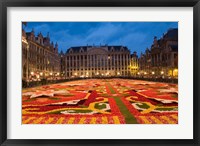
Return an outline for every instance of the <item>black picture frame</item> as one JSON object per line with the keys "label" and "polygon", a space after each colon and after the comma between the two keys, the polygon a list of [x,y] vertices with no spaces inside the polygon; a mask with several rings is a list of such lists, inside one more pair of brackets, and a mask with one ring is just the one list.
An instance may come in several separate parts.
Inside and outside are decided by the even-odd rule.
{"label": "black picture frame", "polygon": [[[200,36],[200,4],[199,0],[33,0],[35,1],[27,0],[1,0],[0,5],[0,41],[0,105],[0,142],[2,146],[18,146],[25,145],[29,146],[42,145],[54,146],[61,145],[59,146],[70,145],[76,146],[93,145],[113,145],[120,146],[124,145],[139,146],[156,146],[154,145],[165,146],[173,145],[180,146],[196,146],[200,144],[199,139],[199,122],[200,124],[199,115],[199,97],[200,93],[199,86],[199,74],[200,52]],[[143,139],[139,140],[131,139],[93,139],[87,139],[83,140],[79,139],[72,140],[72,139],[65,140],[47,139],[38,140],[38,139],[31,140],[17,139],[7,139],[7,75],[7,8],[10,7],[66,7],[64,6],[73,7],[73,6],[80,7],[193,7],[193,17],[194,23],[193,30],[194,34],[193,43],[194,44],[193,51],[193,76],[194,74],[193,81],[193,106],[193,115],[194,119],[193,126],[193,139],[172,139],[155,139]]]}

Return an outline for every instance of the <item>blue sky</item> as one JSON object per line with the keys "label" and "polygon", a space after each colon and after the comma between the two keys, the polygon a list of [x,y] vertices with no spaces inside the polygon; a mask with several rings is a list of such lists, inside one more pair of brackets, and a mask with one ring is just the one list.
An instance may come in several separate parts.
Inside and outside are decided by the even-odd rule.
{"label": "blue sky", "polygon": [[163,33],[166,33],[168,29],[173,28],[178,28],[178,22],[28,22],[25,28],[27,32],[31,31],[33,27],[36,35],[41,32],[45,37],[49,31],[50,35],[50,39],[55,43],[57,42],[59,47],[59,51],[63,50],[65,52],[69,48],[73,46],[77,46],[96,45],[106,45],[104,44],[113,45],[120,45],[127,46],[131,52],[136,51],[138,55],[142,52],[148,47],[149,49],[152,44],[154,36],[158,36],[158,39],[162,37]]}

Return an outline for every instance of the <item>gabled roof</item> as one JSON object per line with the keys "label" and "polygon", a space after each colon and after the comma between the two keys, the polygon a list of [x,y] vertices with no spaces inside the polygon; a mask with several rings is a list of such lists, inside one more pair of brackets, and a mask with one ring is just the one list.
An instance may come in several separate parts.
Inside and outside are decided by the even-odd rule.
{"label": "gabled roof", "polygon": [[80,52],[81,47],[83,50],[83,51],[87,51],[87,47],[93,47],[91,46],[75,46],[77,47],[72,47],[67,50],[67,52],[68,54],[71,49],[73,52],[74,53]]}
{"label": "gabled roof", "polygon": [[102,47],[107,47],[109,52],[110,51],[111,51],[113,47],[114,51],[120,51],[122,47],[125,51],[129,51],[127,47],[125,46],[75,46],[77,47],[72,47],[68,49],[66,53],[69,53],[71,49],[73,52],[73,53],[77,53],[80,52],[81,47],[85,53],[87,50],[87,48],[91,48]]}
{"label": "gabled roof", "polygon": [[173,29],[169,29],[165,35],[164,34],[163,38],[171,39],[178,40],[178,29],[176,28],[171,28]]}

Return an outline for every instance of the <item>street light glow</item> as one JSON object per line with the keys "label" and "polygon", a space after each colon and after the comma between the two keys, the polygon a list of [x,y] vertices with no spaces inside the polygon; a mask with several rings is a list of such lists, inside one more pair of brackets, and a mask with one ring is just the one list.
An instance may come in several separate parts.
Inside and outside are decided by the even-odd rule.
{"label": "street light glow", "polygon": [[161,74],[164,74],[163,70],[162,72],[161,70]]}

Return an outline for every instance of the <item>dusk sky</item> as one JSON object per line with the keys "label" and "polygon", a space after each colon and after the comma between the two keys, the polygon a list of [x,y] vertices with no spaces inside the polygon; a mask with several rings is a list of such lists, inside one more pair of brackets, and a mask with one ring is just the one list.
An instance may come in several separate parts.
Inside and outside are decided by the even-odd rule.
{"label": "dusk sky", "polygon": [[50,39],[55,43],[57,42],[59,47],[59,51],[63,50],[65,53],[67,49],[74,46],[78,46],[95,45],[120,45],[127,46],[131,52],[136,51],[138,55],[142,52],[148,47],[149,49],[152,44],[154,36],[157,36],[158,39],[162,37],[163,33],[166,33],[168,29],[173,28],[178,28],[178,22],[28,22],[25,30],[28,32],[34,29],[36,36],[40,31],[45,37],[49,31],[50,35]]}

